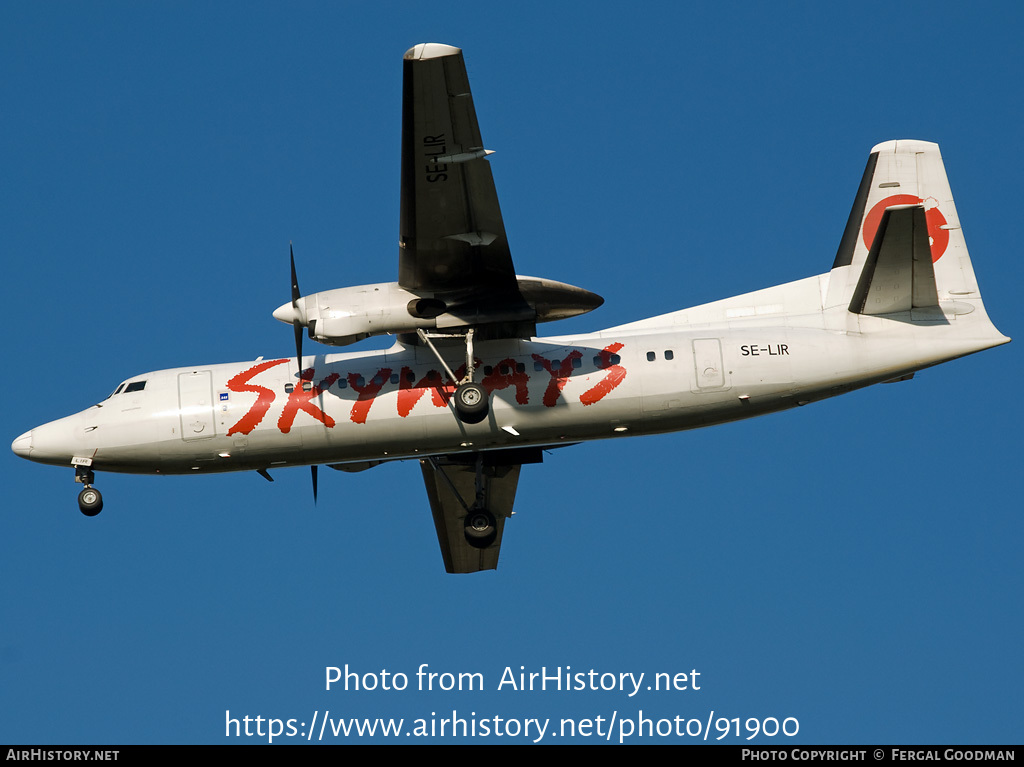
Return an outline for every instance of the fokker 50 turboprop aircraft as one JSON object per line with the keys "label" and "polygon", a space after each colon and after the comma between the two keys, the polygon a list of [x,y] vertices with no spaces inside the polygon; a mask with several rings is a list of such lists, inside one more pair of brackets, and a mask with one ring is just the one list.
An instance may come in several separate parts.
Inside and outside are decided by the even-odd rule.
{"label": "fokker 50 turboprop aircraft", "polygon": [[[13,452],[35,461],[74,468],[82,513],[96,515],[103,502],[93,483],[95,471],[170,474],[255,470],[267,478],[275,467],[310,465],[316,494],[316,466],[361,472],[385,461],[418,459],[448,572],[494,570],[523,464],[542,462],[542,449],[597,439],[690,429],[783,410],[881,382],[907,380],[921,369],[1008,342],[986,316],[937,144],[910,140],[888,141],[873,148],[831,271],[810,278],[580,336],[537,337],[536,324],[581,314],[599,306],[603,299],[581,288],[515,273],[460,48],[421,43],[404,55],[401,199],[398,281],[301,295],[292,258],[292,299],[273,314],[295,328],[296,357],[181,368],[134,376],[120,384],[107,399],[77,414],[37,427],[14,440]],[[302,332],[324,344],[343,347],[373,335],[394,334],[398,342],[388,350],[301,356]]]}

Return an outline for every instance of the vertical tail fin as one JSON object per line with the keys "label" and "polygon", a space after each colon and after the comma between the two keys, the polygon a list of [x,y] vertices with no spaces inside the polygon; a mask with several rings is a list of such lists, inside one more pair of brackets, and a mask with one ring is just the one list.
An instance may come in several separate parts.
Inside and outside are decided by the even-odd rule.
{"label": "vertical tail fin", "polygon": [[[855,311],[858,295],[864,291],[865,264],[873,267],[873,259],[869,257],[883,223],[887,209],[897,209],[909,206],[922,207],[934,275],[936,295],[939,304],[972,299],[980,300],[980,294],[937,143],[916,140],[899,140],[881,143],[873,148],[833,265],[825,307],[848,305]],[[910,218],[910,213],[902,213],[901,218]]]}

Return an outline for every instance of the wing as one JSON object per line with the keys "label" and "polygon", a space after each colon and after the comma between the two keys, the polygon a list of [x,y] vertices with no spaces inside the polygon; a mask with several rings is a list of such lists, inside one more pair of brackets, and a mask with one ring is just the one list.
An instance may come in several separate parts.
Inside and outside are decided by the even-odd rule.
{"label": "wing", "polygon": [[[517,451],[441,456],[420,461],[446,571],[450,573],[468,573],[497,568],[498,557],[506,518],[511,516],[522,462],[541,462],[540,450]],[[467,534],[467,518],[478,508],[486,509],[493,516],[494,532],[472,545]],[[477,460],[480,460],[480,496],[477,492]],[[503,457],[502,452],[516,454]]]}
{"label": "wing", "polygon": [[528,308],[519,291],[491,171],[481,137],[461,49],[433,43],[416,45],[404,55],[401,205],[400,221],[399,286],[414,292],[448,293],[469,300],[485,301],[485,311],[495,313],[514,305]]}

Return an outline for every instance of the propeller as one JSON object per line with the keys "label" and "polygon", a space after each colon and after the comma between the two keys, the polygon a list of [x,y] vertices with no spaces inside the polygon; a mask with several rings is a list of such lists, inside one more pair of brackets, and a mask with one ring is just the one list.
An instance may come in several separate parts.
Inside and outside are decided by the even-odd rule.
{"label": "propeller", "polygon": [[[298,283],[294,257],[293,244],[289,243],[291,280],[291,320],[293,325],[296,353],[297,368],[299,380],[297,385],[304,388],[305,380],[302,376],[302,341],[304,312],[300,307],[299,302],[302,297]],[[310,467],[314,502],[316,505],[318,492],[318,468],[315,464]],[[284,316],[278,316],[287,305],[275,312],[275,317],[283,320]]]}

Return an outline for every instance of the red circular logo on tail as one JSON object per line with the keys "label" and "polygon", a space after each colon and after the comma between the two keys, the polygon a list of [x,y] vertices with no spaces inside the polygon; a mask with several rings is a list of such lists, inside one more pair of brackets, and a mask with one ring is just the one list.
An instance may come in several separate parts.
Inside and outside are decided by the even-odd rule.
{"label": "red circular logo on tail", "polygon": [[932,199],[932,206],[928,207],[926,201],[916,196],[907,194],[889,196],[875,204],[870,210],[865,217],[862,231],[864,244],[870,250],[884,211],[889,206],[926,203],[926,220],[933,262],[937,261],[944,253],[948,245],[949,239],[949,231],[942,228],[947,222]]}

